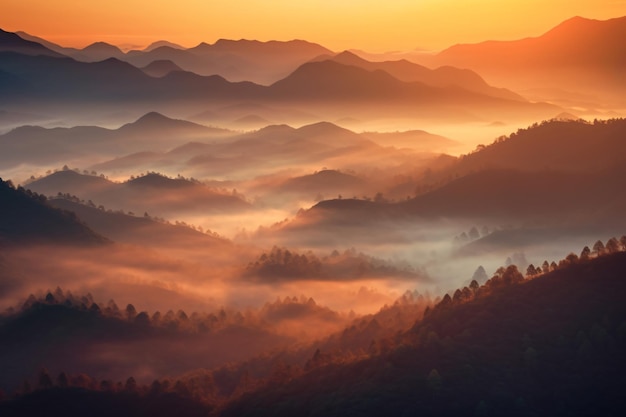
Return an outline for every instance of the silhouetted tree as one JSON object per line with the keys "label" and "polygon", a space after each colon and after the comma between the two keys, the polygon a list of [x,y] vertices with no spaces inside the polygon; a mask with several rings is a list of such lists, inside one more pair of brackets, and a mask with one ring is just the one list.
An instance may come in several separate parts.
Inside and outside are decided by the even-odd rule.
{"label": "silhouetted tree", "polygon": [[47,389],[52,387],[53,383],[51,378],[48,372],[45,368],[43,368],[39,371],[38,380],[38,387],[41,389]]}
{"label": "silhouetted tree", "polygon": [[591,252],[590,248],[587,246],[585,246],[581,252],[580,257],[581,260],[587,260],[590,258]]}
{"label": "silhouetted tree", "polygon": [[442,378],[437,369],[432,369],[429,373],[427,377],[427,382],[429,387],[434,390],[437,391],[441,389],[442,385]]}
{"label": "silhouetted tree", "polygon": [[149,316],[147,312],[141,312],[135,317],[134,322],[137,324],[143,326],[149,326],[151,322]]}
{"label": "silhouetted tree", "polygon": [[136,317],[137,313],[135,308],[132,304],[128,304],[125,311],[126,311],[126,316],[128,320],[132,320]]}
{"label": "silhouetted tree", "polygon": [[58,375],[57,380],[57,385],[62,388],[65,388],[69,386],[69,383],[68,378],[65,372],[62,372]]}
{"label": "silhouetted tree", "polygon": [[487,274],[483,266],[481,264],[475,271],[471,279],[479,284],[481,284],[485,282],[488,278]]}
{"label": "silhouetted tree", "polygon": [[593,246],[593,253],[597,256],[598,256],[602,255],[605,251],[605,247],[602,241],[598,240]]}
{"label": "silhouetted tree", "polygon": [[618,240],[614,237],[613,237],[608,240],[606,244],[605,249],[607,253],[615,253],[620,251],[620,244]]}
{"label": "silhouetted tree", "polygon": [[129,392],[136,392],[137,390],[137,384],[135,379],[131,375],[126,381],[124,387],[125,390]]}

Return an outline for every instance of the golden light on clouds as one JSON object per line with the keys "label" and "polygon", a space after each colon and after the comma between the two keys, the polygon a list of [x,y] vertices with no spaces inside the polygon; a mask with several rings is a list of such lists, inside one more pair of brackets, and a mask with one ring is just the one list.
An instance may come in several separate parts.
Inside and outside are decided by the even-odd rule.
{"label": "golden light on clouds", "polygon": [[348,0],[339,2],[327,0],[278,0],[270,1],[248,0],[215,1],[181,0],[175,2],[160,0],[118,0],[86,2],[63,0],[53,2],[42,0],[24,0],[4,4],[0,27],[10,31],[24,31],[65,45],[82,46],[100,40],[118,44],[145,45],[155,40],[166,39],[187,46],[192,46],[202,41],[213,42],[219,38],[271,40],[304,39],[320,43],[334,50],[357,48],[373,51],[406,50],[417,48],[440,49],[455,43],[476,42],[487,39],[510,39],[539,35],[564,20],[577,15],[590,18],[603,19],[626,15],[626,2],[611,0],[550,1],[528,0],[501,1],[497,0],[389,0],[384,2],[372,0]]}

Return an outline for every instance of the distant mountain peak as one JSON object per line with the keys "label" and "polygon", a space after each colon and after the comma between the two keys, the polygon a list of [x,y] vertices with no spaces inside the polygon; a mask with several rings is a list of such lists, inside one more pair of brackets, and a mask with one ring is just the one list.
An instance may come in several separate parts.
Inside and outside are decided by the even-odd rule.
{"label": "distant mountain peak", "polygon": [[173,71],[183,71],[183,69],[181,68],[171,60],[163,59],[153,61],[146,66],[141,68],[145,73],[151,76],[158,77],[162,77],[168,74]]}
{"label": "distant mountain peak", "polygon": [[83,50],[94,49],[102,49],[117,50],[121,52],[121,51],[117,46],[101,41],[97,41],[83,48]]}
{"label": "distant mountain peak", "polygon": [[174,43],[164,40],[160,40],[152,43],[145,48],[144,47],[143,51],[148,52],[161,47],[169,47],[175,49],[185,49],[184,47],[178,44]]}
{"label": "distant mountain peak", "polygon": [[0,28],[0,51],[8,51],[31,55],[45,55],[58,57],[62,55],[48,48],[40,43],[22,38],[19,34],[5,31]]}
{"label": "distant mountain peak", "polygon": [[145,114],[139,118],[134,122],[135,124],[148,123],[159,122],[170,121],[174,120],[160,113],[155,111],[152,111]]}

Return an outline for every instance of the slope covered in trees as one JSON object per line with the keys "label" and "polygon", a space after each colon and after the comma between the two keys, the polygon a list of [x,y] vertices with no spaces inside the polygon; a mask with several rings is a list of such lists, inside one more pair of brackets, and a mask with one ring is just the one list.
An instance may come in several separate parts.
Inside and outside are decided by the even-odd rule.
{"label": "slope covered in trees", "polygon": [[509,280],[492,280],[478,289],[469,301],[446,297],[409,331],[390,340],[386,348],[367,359],[342,365],[335,363],[318,368],[284,385],[271,387],[241,398],[223,411],[223,416],[282,415],[338,416],[349,415],[528,415],[543,416],[566,415],[619,415],[626,406],[620,387],[625,384],[626,310],[623,301],[626,291],[626,253],[621,252],[591,260],[577,261],[535,278],[526,280],[512,268],[508,275]]}
{"label": "slope covered in trees", "polygon": [[35,243],[50,242],[70,244],[92,245],[104,243],[106,240],[81,223],[73,213],[54,209],[47,204],[45,197],[20,188],[16,189],[9,182],[5,182],[0,179],[0,236],[0,244],[19,243]]}

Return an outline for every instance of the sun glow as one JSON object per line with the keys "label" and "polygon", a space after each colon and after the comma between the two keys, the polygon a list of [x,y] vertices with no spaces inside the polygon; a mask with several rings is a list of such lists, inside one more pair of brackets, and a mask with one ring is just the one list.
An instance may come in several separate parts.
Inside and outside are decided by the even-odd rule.
{"label": "sun glow", "polygon": [[354,48],[380,52],[392,50],[441,49],[455,43],[478,42],[488,38],[509,39],[541,34],[557,23],[575,15],[600,19],[626,14],[626,2],[606,0],[582,0],[574,3],[560,0],[542,1],[507,1],[479,0],[475,1],[433,0],[349,1],[338,2],[305,0],[298,2],[279,0],[269,2],[253,0],[213,1],[181,0],[174,9],[170,2],[141,0],[96,2],[26,0],[3,5],[0,27],[10,31],[24,31],[67,46],[82,47],[96,41],[104,41],[127,48],[140,48],[163,38],[190,47],[203,41],[212,42],[220,38],[239,39],[277,40],[302,39],[320,43],[334,50]]}

